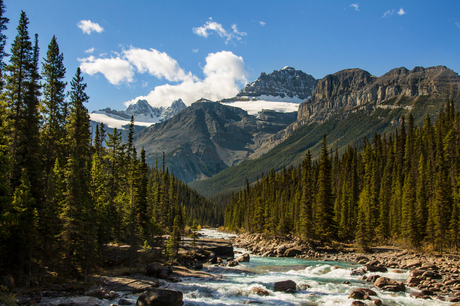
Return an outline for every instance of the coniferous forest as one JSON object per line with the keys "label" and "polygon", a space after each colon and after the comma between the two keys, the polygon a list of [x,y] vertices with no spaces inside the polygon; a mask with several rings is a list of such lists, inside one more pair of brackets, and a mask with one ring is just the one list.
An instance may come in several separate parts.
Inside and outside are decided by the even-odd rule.
{"label": "coniferous forest", "polygon": [[29,22],[25,12],[21,13],[16,36],[10,50],[6,50],[6,38],[4,34],[9,20],[4,16],[5,7],[0,0],[0,64],[2,77],[0,87],[0,274],[13,273],[19,280],[42,279],[49,273],[74,276],[89,276],[99,264],[103,245],[110,243],[127,243],[134,249],[143,245],[155,245],[157,236],[173,233],[174,239],[182,232],[187,224],[215,225],[223,223],[223,208],[216,206],[175,178],[164,165],[151,168],[147,165],[143,148],[138,152],[133,145],[134,123],[130,122],[128,142],[122,144],[121,133],[115,129],[108,135],[103,124],[97,126],[93,140],[91,134],[89,116],[85,104],[90,99],[85,92],[86,86],[79,67],[69,85],[65,82],[66,70],[56,37],[52,37],[44,56],[40,54],[37,35],[31,38],[28,31]]}
{"label": "coniferous forest", "polygon": [[414,127],[413,116],[401,117],[401,126],[392,133],[385,135],[375,134],[372,140],[364,139],[362,148],[349,146],[342,156],[332,150],[328,150],[326,137],[323,138],[321,155],[316,161],[307,153],[301,165],[276,172],[273,168],[270,173],[261,177],[254,186],[247,185],[245,189],[233,195],[225,215],[225,224],[229,229],[278,234],[294,233],[308,240],[355,242],[364,250],[376,243],[400,243],[408,247],[442,252],[446,250],[457,251],[459,243],[460,167],[460,113],[454,110],[453,101],[449,101],[439,114],[435,124],[427,116],[422,127]]}

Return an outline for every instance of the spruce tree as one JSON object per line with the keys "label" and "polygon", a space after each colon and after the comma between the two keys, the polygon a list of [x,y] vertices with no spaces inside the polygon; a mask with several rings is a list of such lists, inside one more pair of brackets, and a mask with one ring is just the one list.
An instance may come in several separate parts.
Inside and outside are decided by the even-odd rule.
{"label": "spruce tree", "polygon": [[10,184],[12,189],[18,187],[20,183],[21,172],[24,165],[25,150],[24,146],[28,146],[24,138],[24,132],[26,127],[25,120],[27,106],[26,102],[27,96],[29,90],[34,67],[33,48],[28,31],[28,27],[29,21],[25,13],[22,11],[17,29],[18,33],[12,45],[11,50],[10,64],[5,67],[6,74],[5,96],[9,112],[8,117],[8,124],[10,131],[11,146],[10,147],[12,168],[10,172]]}
{"label": "spruce tree", "polygon": [[84,105],[89,99],[85,91],[87,85],[83,82],[80,68],[77,68],[77,72],[72,80],[71,85],[70,100],[71,100],[69,120],[67,126],[69,156],[66,167],[66,194],[64,212],[63,216],[64,220],[64,228],[63,237],[65,238],[66,258],[70,272],[75,272],[77,268],[81,269],[85,276],[89,275],[95,263],[94,259],[96,247],[95,232],[94,207],[90,197],[90,181],[91,149],[90,144],[91,140],[88,110]]}
{"label": "spruce tree", "polygon": [[331,165],[328,153],[326,139],[326,135],[323,135],[322,149],[320,158],[318,182],[318,189],[316,203],[316,230],[319,237],[324,240],[329,240],[333,239],[335,235],[333,219],[334,219],[333,213],[334,209],[332,194],[331,179]]}
{"label": "spruce tree", "polygon": [[66,70],[63,63],[63,54],[61,53],[55,36],[53,36],[48,48],[43,64],[42,73],[44,81],[43,90],[43,97],[41,111],[44,117],[42,136],[45,150],[44,163],[47,176],[52,172],[56,158],[59,158],[62,164],[64,157],[63,145],[65,144],[61,141],[65,138],[65,126],[67,107],[67,103],[65,100],[66,95],[65,90],[67,83],[64,81]]}

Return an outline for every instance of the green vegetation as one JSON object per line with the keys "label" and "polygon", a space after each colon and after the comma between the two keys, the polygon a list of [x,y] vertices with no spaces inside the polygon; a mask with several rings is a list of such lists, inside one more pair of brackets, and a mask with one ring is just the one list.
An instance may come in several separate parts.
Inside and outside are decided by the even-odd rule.
{"label": "green vegetation", "polygon": [[[28,18],[22,11],[17,29],[18,33],[12,45],[8,64],[0,63],[3,72],[0,102],[0,275],[12,274],[18,285],[27,287],[33,282],[43,283],[50,279],[76,278],[85,280],[101,266],[104,247],[110,243],[130,244],[130,255],[143,246],[162,247],[167,255],[174,257],[177,253],[178,244],[187,224],[191,225],[193,220],[198,224],[217,226],[223,224],[223,206],[215,205],[174,177],[165,166],[152,168],[147,166],[144,148],[139,155],[133,144],[134,122],[129,125],[127,144],[122,142],[121,135],[115,128],[108,136],[104,124],[97,125],[94,139],[91,138],[89,116],[85,104],[89,99],[86,93],[86,84],[78,67],[72,80],[70,91],[66,94],[65,72],[62,55],[59,50],[56,36],[51,39],[40,73],[38,35],[32,43],[28,33]],[[4,58],[5,35],[0,35],[0,61]],[[161,239],[155,239],[165,234],[171,234],[171,238],[167,245],[159,245]],[[5,31],[7,19],[0,17],[0,31]],[[5,290],[1,288],[0,298],[5,304]],[[4,12],[4,3],[0,0],[0,13]]]}
{"label": "green vegetation", "polygon": [[373,135],[372,143],[366,136],[362,141],[362,149],[357,146],[348,146],[343,155],[328,150],[325,134],[321,146],[321,154],[318,160],[312,162],[309,150],[298,168],[285,167],[277,174],[273,169],[251,187],[246,181],[246,188],[232,195],[225,217],[225,226],[230,230],[283,234],[294,233],[306,240],[316,239],[331,243],[335,241],[356,242],[363,250],[375,243],[399,242],[406,246],[442,252],[447,249],[458,252],[460,217],[460,140],[457,136],[460,132],[460,112],[456,112],[452,100],[440,111],[434,126],[427,115],[422,127],[415,127],[413,115],[401,118],[401,126],[391,133]]}
{"label": "green vegetation", "polygon": [[[375,133],[381,134],[391,132],[399,123],[399,119],[404,115],[410,113],[414,118],[415,126],[421,126],[426,116],[430,115],[431,119],[435,118],[445,99],[421,96],[414,100],[408,97],[399,98],[397,104],[401,107],[391,108],[377,108],[373,110],[366,110],[359,107],[347,114],[337,115],[321,123],[312,123],[302,126],[296,130],[285,140],[266,154],[255,160],[247,160],[236,166],[229,168],[206,180],[189,183],[189,186],[195,189],[203,195],[208,197],[212,197],[220,193],[226,193],[237,192],[244,187],[244,177],[252,184],[263,174],[267,174],[273,167],[277,173],[282,167],[296,166],[301,163],[308,149],[314,159],[320,156],[322,134],[326,134],[330,146],[338,149],[339,154],[343,154],[346,150],[348,145],[354,145],[361,146],[364,138],[371,139]],[[397,99],[393,98],[390,102],[395,103]],[[411,109],[403,108],[410,105]],[[459,103],[458,99],[453,102]]]}

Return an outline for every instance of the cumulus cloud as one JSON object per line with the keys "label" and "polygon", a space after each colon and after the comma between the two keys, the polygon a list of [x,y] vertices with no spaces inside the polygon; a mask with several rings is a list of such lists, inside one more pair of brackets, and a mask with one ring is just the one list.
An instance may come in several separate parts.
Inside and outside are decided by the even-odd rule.
{"label": "cumulus cloud", "polygon": [[186,80],[192,77],[190,73],[185,73],[175,60],[165,53],[154,49],[147,50],[131,47],[129,50],[123,51],[123,57],[133,65],[134,65],[139,73],[143,73],[147,72],[152,75],[158,78],[162,78],[163,77],[169,81],[173,81],[177,82]]}
{"label": "cumulus cloud", "polygon": [[88,49],[83,52],[87,53],[93,53],[95,49],[94,47],[89,49]]}
{"label": "cumulus cloud", "polygon": [[267,25],[266,24],[265,22],[261,21],[260,20],[260,25],[263,26]]}
{"label": "cumulus cloud", "polygon": [[352,4],[349,6],[353,8],[357,11],[359,11],[359,4],[357,3],[353,3],[355,4]]}
{"label": "cumulus cloud", "polygon": [[84,33],[89,35],[90,33],[94,31],[99,33],[103,31],[104,30],[98,23],[94,23],[89,20],[81,20],[81,21],[77,23],[77,25],[83,32]]}
{"label": "cumulus cloud", "polygon": [[225,44],[227,44],[235,39],[237,40],[241,40],[242,36],[247,36],[247,32],[239,32],[236,24],[233,24],[232,27],[233,32],[225,30],[222,25],[214,21],[210,17],[210,20],[200,27],[193,28],[193,33],[206,38],[214,32],[216,33],[225,40]]}
{"label": "cumulus cloud", "polygon": [[403,10],[402,6],[399,11],[396,13],[401,16],[406,14],[407,13]]}
{"label": "cumulus cloud", "polygon": [[81,62],[80,67],[83,73],[91,75],[98,73],[102,73],[111,84],[117,85],[123,82],[133,82],[134,70],[130,63],[126,60],[119,57],[111,58],[96,58],[93,56],[89,56],[88,58],[78,59]]}
{"label": "cumulus cloud", "polygon": [[206,64],[203,68],[204,79],[200,79],[194,76],[186,79],[180,83],[175,85],[167,84],[158,86],[147,95],[138,97],[130,101],[125,102],[126,106],[135,103],[140,99],[145,99],[153,106],[169,105],[171,102],[180,98],[188,105],[197,100],[203,97],[212,100],[219,100],[227,97],[236,95],[240,89],[240,85],[247,83],[247,73],[244,68],[244,59],[228,51],[222,51],[209,54],[206,59]]}

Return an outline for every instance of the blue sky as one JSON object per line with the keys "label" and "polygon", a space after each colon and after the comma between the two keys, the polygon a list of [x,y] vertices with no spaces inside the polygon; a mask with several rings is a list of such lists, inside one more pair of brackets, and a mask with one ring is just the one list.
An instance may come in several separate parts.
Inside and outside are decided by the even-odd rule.
{"label": "blue sky", "polygon": [[173,99],[181,98],[188,104],[201,97],[214,100],[234,96],[246,83],[256,80],[262,71],[268,73],[288,65],[319,78],[346,68],[361,68],[378,77],[394,68],[403,66],[409,68],[444,65],[460,73],[460,1],[326,1],[289,0],[281,1],[177,1],[65,0],[4,0],[6,8],[5,16],[10,19],[6,33],[8,37],[7,51],[16,35],[21,10],[25,11],[30,21],[29,32],[31,37],[38,32],[42,59],[54,34],[64,57],[69,83],[79,65],[83,70],[90,102],[86,105],[90,111],[108,107],[121,110],[139,98],[147,98],[152,105],[169,105]]}

